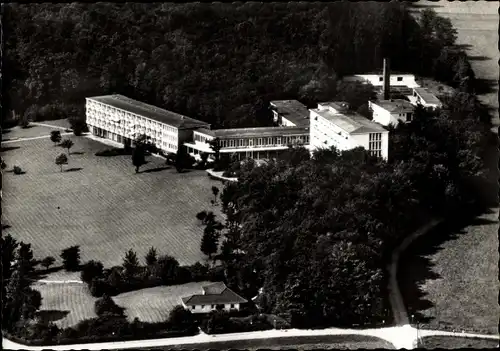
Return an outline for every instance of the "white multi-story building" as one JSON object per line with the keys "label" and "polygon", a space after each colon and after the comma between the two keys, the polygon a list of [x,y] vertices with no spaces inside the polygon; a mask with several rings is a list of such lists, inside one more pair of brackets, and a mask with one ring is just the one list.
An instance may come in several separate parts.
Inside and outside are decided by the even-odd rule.
{"label": "white multi-story building", "polygon": [[249,158],[260,159],[267,159],[276,157],[281,152],[288,149],[289,145],[302,145],[307,146],[309,143],[309,127],[260,127],[254,128],[219,129],[213,130],[201,128],[193,132],[193,141],[184,143],[187,148],[189,153],[197,159],[201,153],[213,154],[214,152],[208,143],[212,139],[219,138],[221,148],[220,153],[235,154],[241,159]]}
{"label": "white multi-story building", "polygon": [[391,124],[395,126],[401,122],[407,123],[412,121],[414,112],[415,106],[408,101],[401,99],[391,99],[387,100],[369,101],[369,108],[373,114],[373,121],[374,121],[384,126],[388,126]]}
{"label": "white multi-story building", "polygon": [[128,145],[140,134],[146,134],[157,147],[165,152],[176,152],[184,142],[192,139],[193,130],[200,128],[209,128],[210,124],[169,111],[131,99],[121,95],[106,95],[86,98],[86,122],[90,132],[94,135]]}
{"label": "white multi-story building", "polygon": [[358,147],[363,147],[373,155],[387,160],[388,154],[389,131],[384,128],[380,125],[354,112],[350,111],[347,103],[341,102],[318,103],[318,108],[310,110],[310,147],[311,153],[314,149],[321,148],[329,148],[333,146],[341,151],[348,150]]}
{"label": "white multi-story building", "polygon": [[288,127],[309,127],[309,111],[305,105],[296,100],[277,100],[269,102],[273,113],[273,120],[281,126]]}

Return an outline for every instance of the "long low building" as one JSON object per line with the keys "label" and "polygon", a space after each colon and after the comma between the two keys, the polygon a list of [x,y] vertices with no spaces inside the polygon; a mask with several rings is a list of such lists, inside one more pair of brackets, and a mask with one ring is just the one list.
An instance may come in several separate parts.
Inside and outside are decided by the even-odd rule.
{"label": "long low building", "polygon": [[193,130],[200,128],[210,128],[210,124],[138,101],[129,98],[122,95],[109,95],[86,98],[86,122],[90,132],[94,135],[124,144],[130,144],[138,134],[146,134],[157,147],[165,152],[176,152],[183,143],[192,139]]}
{"label": "long low building", "polygon": [[266,159],[276,157],[281,152],[288,149],[289,145],[295,145],[300,144],[306,146],[309,144],[309,127],[260,127],[258,128],[246,128],[224,129],[211,130],[203,128],[197,130],[193,132],[193,141],[185,143],[189,153],[195,157],[198,158],[201,153],[206,153],[213,154],[214,152],[208,143],[211,139],[219,138],[221,148],[220,153],[235,154],[241,159],[249,158],[260,159]]}

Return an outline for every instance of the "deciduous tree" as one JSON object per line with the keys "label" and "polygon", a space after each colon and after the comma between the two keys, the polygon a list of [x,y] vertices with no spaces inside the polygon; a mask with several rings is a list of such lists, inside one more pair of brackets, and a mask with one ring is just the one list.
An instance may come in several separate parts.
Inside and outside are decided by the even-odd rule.
{"label": "deciduous tree", "polygon": [[61,251],[61,257],[63,261],[63,267],[68,271],[76,271],[79,269],[80,265],[80,246],[72,246],[65,249]]}
{"label": "deciduous tree", "polygon": [[63,171],[63,165],[67,164],[68,162],[67,156],[65,154],[61,154],[55,158],[55,164],[60,166],[61,172]]}
{"label": "deciduous tree", "polygon": [[54,264],[55,262],[55,258],[51,256],[47,256],[41,261],[41,265],[46,269],[48,270],[50,266]]}
{"label": "deciduous tree", "polygon": [[58,130],[53,130],[55,131],[51,131],[50,138],[54,145],[55,146],[59,143],[60,143],[62,138],[61,136],[61,132]]}
{"label": "deciduous tree", "polygon": [[69,139],[64,139],[60,144],[60,146],[68,150],[68,155],[70,155],[70,149],[73,147],[74,143],[73,141]]}

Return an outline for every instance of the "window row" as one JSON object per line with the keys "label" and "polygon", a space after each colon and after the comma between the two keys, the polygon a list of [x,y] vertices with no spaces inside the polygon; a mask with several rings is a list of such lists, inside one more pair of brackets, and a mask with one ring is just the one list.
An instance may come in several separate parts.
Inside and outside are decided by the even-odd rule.
{"label": "window row", "polygon": [[231,139],[221,140],[221,147],[235,147],[270,146],[277,145],[281,146],[299,142],[305,143],[309,143],[309,138],[308,134],[303,136],[296,136],[274,137],[255,138],[247,139]]}

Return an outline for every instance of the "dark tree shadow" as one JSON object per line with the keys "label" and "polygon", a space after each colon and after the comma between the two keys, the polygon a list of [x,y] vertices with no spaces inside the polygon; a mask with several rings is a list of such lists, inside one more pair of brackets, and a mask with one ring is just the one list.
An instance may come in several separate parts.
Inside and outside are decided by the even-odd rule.
{"label": "dark tree shadow", "polygon": [[78,151],[76,152],[71,152],[71,155],[82,155],[86,153],[82,151]]}
{"label": "dark tree shadow", "polygon": [[464,50],[468,50],[468,49],[472,48],[472,45],[470,44],[455,44],[454,47],[458,49]]}
{"label": "dark tree shadow", "polygon": [[177,171],[177,173],[182,173],[180,174],[185,173],[189,173],[193,171],[190,169],[182,169],[181,171]]}
{"label": "dark tree shadow", "polygon": [[82,170],[84,168],[78,167],[74,167],[76,168],[70,168],[65,170],[64,172],[74,172]]}
{"label": "dark tree shadow", "polygon": [[142,173],[151,173],[158,172],[172,168],[170,167],[158,167],[156,168],[148,169],[141,172]]}
{"label": "dark tree shadow", "polygon": [[26,171],[23,171],[16,173],[13,171],[11,172],[14,173],[16,175],[22,175],[26,174]]}
{"label": "dark tree shadow", "polygon": [[21,148],[18,146],[3,146],[1,147],[0,148],[0,152],[5,152],[15,150]]}
{"label": "dark tree shadow", "polygon": [[30,129],[34,127],[34,125],[30,125],[32,124],[25,126],[20,127],[22,128],[20,129]]}
{"label": "dark tree shadow", "polygon": [[11,132],[11,130],[9,129],[2,129],[2,134],[7,134]]}
{"label": "dark tree shadow", "polygon": [[[417,2],[410,2],[409,5],[410,9],[423,9],[427,8],[432,9],[443,7],[442,5],[434,5],[436,4],[428,5],[424,5],[420,4]],[[437,2],[440,0],[434,1],[430,0],[427,2]]]}
{"label": "dark tree shadow", "polygon": [[[458,215],[454,221],[449,220],[438,225],[428,233],[414,241],[405,252],[401,256],[398,268],[398,273],[397,278],[400,290],[409,316],[414,315],[415,319],[419,323],[429,323],[436,318],[424,314],[425,311],[434,308],[434,303],[425,297],[427,294],[419,287],[428,280],[435,280],[442,277],[433,270],[434,265],[431,261],[432,256],[443,249],[443,244],[449,241],[454,240],[465,233],[464,228],[470,225],[481,225],[499,223],[496,221],[477,217],[480,213],[472,212],[474,213]],[[445,323],[438,321],[443,327]],[[485,213],[489,211],[481,211],[481,213]]]}
{"label": "dark tree shadow", "polygon": [[2,230],[5,230],[11,228],[11,225],[6,224],[2,224]]}
{"label": "dark tree shadow", "polygon": [[56,321],[62,319],[68,315],[71,312],[66,310],[62,311],[58,310],[43,310],[37,312],[37,316],[41,321],[43,323],[55,322]]}
{"label": "dark tree shadow", "polygon": [[497,87],[498,81],[491,79],[475,78],[474,81],[474,88],[473,88],[476,94],[480,95],[487,94],[494,92]]}
{"label": "dark tree shadow", "polygon": [[492,58],[482,55],[468,55],[468,59],[471,61],[487,61],[491,59]]}

